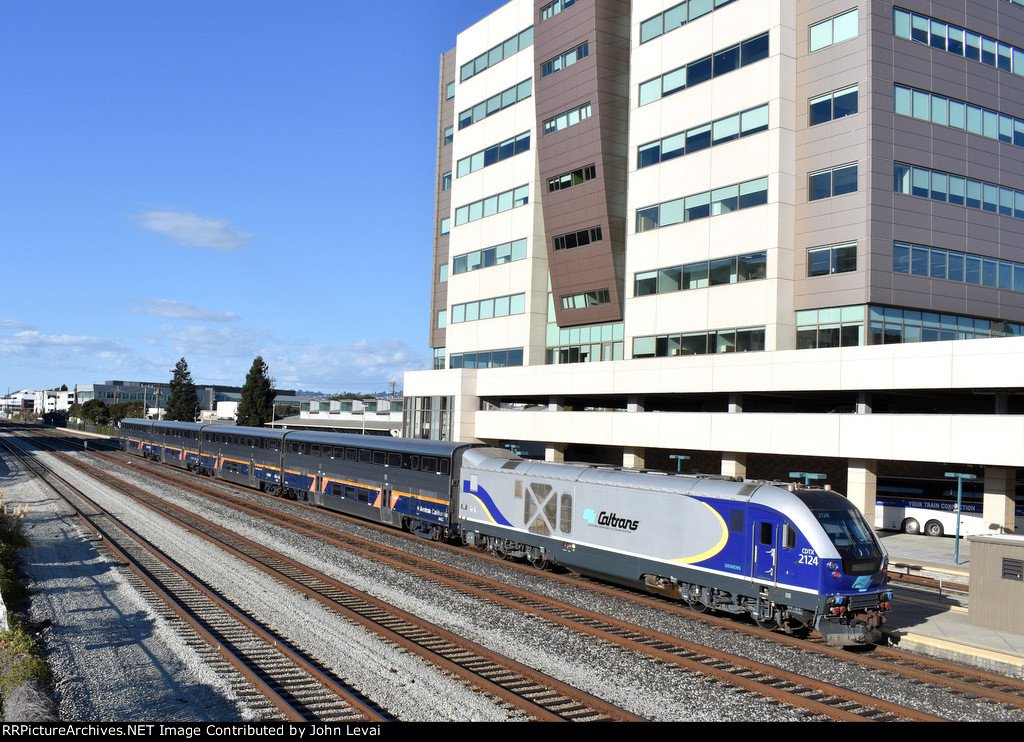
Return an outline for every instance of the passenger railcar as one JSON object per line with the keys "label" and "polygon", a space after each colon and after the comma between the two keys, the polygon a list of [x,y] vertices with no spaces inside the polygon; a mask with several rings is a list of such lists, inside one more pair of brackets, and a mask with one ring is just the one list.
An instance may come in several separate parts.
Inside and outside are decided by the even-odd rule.
{"label": "passenger railcar", "polygon": [[336,433],[294,431],[286,433],[283,472],[285,487],[300,499],[325,507],[402,528],[433,539],[444,539],[458,534],[452,530],[455,520],[453,516],[461,457],[469,446],[465,444]]}
{"label": "passenger railcar", "polygon": [[760,482],[524,460],[504,449],[454,443],[306,431],[290,431],[125,419],[120,427],[123,450],[396,527],[433,539],[457,538],[507,557],[526,559],[538,567],[552,564],[686,601],[698,609],[750,614],[760,625],[794,632],[814,628],[834,645],[876,642],[892,597],[886,584],[887,554],[858,510],[843,497],[831,491]]}

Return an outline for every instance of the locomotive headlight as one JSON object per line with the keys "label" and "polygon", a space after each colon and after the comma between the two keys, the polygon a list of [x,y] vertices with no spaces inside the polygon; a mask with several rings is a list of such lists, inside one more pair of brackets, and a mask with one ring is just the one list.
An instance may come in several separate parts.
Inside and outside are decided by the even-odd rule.
{"label": "locomotive headlight", "polygon": [[834,572],[838,569],[838,564],[834,561],[830,561],[826,565],[830,571]]}

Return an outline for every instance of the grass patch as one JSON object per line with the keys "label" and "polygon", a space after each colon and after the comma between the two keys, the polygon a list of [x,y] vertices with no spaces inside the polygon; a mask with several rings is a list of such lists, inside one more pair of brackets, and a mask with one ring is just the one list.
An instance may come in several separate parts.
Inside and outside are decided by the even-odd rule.
{"label": "grass patch", "polygon": [[[6,707],[12,694],[27,683],[48,686],[52,683],[52,675],[44,660],[40,657],[34,638],[8,610],[8,621],[9,627],[6,631],[0,630],[0,697],[5,707],[5,718],[9,720],[11,709]],[[17,571],[20,561],[18,551],[31,545],[24,533],[24,520],[28,506],[10,508],[3,500],[6,491],[0,491],[0,592],[5,606],[9,608],[16,605],[28,595],[28,591],[17,578]]]}

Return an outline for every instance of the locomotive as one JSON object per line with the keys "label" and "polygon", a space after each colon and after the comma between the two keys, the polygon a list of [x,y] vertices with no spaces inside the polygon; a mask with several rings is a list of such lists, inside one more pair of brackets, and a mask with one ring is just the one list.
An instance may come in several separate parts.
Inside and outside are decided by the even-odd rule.
{"label": "locomotive", "polygon": [[333,433],[125,419],[121,424],[120,443],[126,452],[403,529],[434,540],[456,540],[541,567],[557,565],[586,575],[684,601],[698,610],[750,615],[759,625],[797,634],[816,629],[831,645],[863,645],[877,641],[893,596],[887,585],[888,556],[860,512],[838,492],[788,484],[522,459],[506,449],[473,444]]}

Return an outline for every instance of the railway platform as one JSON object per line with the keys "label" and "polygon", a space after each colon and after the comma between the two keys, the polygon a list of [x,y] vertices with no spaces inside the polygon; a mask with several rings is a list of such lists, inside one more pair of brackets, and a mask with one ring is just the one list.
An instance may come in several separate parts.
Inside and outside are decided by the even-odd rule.
{"label": "railway platform", "polygon": [[972,623],[969,616],[969,600],[965,590],[970,580],[970,541],[961,539],[957,555],[955,538],[949,537],[931,537],[878,531],[878,535],[890,556],[890,573],[926,577],[939,581],[939,591],[914,588],[898,584],[894,585],[894,607],[887,617],[886,631],[892,644],[910,651],[959,662],[1013,677],[1024,677],[1024,616],[1020,634],[999,631]]}

